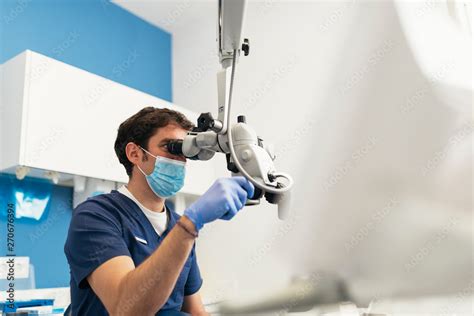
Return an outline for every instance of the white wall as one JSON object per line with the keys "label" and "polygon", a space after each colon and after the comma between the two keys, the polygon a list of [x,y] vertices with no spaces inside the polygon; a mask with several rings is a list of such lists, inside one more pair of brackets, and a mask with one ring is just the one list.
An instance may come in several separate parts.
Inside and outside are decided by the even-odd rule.
{"label": "white wall", "polygon": [[[231,222],[210,224],[204,229],[198,243],[198,257],[205,281],[204,292],[206,300],[217,300],[230,295],[251,296],[283,286],[294,276],[321,269],[336,272],[349,281],[352,293],[363,300],[376,296],[455,292],[466,287],[472,279],[472,112],[458,113],[438,100],[432,90],[436,82],[428,82],[420,72],[404,37],[393,4],[388,1],[343,2],[339,1],[269,1],[248,3],[244,35],[250,39],[251,49],[250,56],[241,58],[237,72],[233,116],[243,113],[263,138],[274,143],[277,151],[277,167],[292,174],[296,183],[293,195],[293,217],[285,223],[277,220],[275,206],[263,202],[260,206],[247,208]],[[177,18],[173,35],[173,80],[174,102],[197,111],[210,111],[216,114],[216,72],[218,68],[215,40],[215,1],[190,2],[184,11],[206,14],[210,17],[197,23],[180,24]],[[451,69],[445,65],[440,65],[440,76]],[[221,174],[226,175],[224,158],[222,162]]]}

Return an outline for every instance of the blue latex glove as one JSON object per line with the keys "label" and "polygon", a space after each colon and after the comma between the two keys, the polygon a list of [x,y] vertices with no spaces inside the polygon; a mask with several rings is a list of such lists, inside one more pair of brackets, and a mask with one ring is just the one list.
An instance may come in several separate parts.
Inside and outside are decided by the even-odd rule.
{"label": "blue latex glove", "polygon": [[190,219],[194,223],[196,230],[200,230],[204,224],[211,222],[217,219],[229,220],[234,217],[237,212],[245,205],[247,198],[251,198],[254,193],[254,185],[242,176],[237,176],[235,177],[218,179],[213,184],[197,201],[192,204],[184,211],[184,215]]}

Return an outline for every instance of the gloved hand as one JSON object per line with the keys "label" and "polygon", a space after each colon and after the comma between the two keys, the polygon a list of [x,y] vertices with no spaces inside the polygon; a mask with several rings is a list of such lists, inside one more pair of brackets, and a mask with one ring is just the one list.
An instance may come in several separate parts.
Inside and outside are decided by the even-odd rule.
{"label": "gloved hand", "polygon": [[194,223],[196,230],[200,230],[204,224],[211,222],[217,219],[229,220],[234,217],[237,212],[245,205],[247,198],[251,198],[254,193],[254,185],[242,176],[237,176],[235,177],[218,179],[213,184],[197,201],[192,204],[184,211],[184,215],[190,219]]}

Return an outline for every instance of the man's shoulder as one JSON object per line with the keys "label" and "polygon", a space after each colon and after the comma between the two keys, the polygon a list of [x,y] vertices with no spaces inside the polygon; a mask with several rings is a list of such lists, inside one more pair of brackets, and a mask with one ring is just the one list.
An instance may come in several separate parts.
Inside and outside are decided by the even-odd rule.
{"label": "man's shoulder", "polygon": [[93,213],[99,212],[102,213],[115,213],[120,212],[124,208],[124,204],[126,201],[122,198],[121,194],[114,190],[109,193],[101,194],[87,198],[87,199],[76,206],[73,211],[73,215],[79,214],[84,212]]}

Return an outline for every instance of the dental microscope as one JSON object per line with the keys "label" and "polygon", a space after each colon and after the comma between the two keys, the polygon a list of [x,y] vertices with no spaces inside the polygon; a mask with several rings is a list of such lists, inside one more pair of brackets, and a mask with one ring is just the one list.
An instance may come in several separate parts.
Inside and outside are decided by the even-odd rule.
{"label": "dental microscope", "polygon": [[260,199],[264,197],[270,203],[278,205],[278,217],[283,220],[289,216],[290,208],[290,191],[293,185],[292,177],[285,173],[277,171],[274,164],[276,157],[272,151],[257,134],[253,128],[247,124],[245,116],[238,116],[236,121],[232,122],[231,117],[231,109],[236,66],[240,56],[248,56],[250,51],[250,44],[248,39],[241,40],[241,36],[245,10],[246,0],[218,0],[217,38],[219,59],[222,68],[217,74],[218,100],[218,115],[215,119],[210,112],[201,114],[197,121],[197,126],[182,140],[173,140],[168,143],[168,151],[173,154],[180,155],[193,160],[210,160],[216,152],[226,154],[227,168],[234,176],[241,175],[248,179],[255,187],[255,195],[247,201],[247,205],[255,205],[260,203]]}

